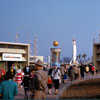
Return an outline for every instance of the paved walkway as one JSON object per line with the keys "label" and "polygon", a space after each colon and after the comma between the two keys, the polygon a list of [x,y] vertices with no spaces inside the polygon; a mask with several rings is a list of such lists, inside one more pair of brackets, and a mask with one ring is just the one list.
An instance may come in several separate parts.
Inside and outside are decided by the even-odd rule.
{"label": "paved walkway", "polygon": [[[75,80],[72,84],[71,81],[67,81],[67,83],[62,83],[60,86],[59,92],[58,95],[55,95],[54,92],[54,88],[52,88],[52,94],[51,95],[47,94],[46,97],[47,95],[47,99],[59,99],[59,98],[65,89],[69,87],[70,85],[75,83],[78,82],[91,79],[100,78],[100,74],[97,74],[93,76],[91,75],[85,76],[85,78],[83,79],[79,79]],[[24,92],[23,88],[18,88],[18,96],[15,97],[15,99],[24,99]],[[48,88],[47,91],[48,93]]]}

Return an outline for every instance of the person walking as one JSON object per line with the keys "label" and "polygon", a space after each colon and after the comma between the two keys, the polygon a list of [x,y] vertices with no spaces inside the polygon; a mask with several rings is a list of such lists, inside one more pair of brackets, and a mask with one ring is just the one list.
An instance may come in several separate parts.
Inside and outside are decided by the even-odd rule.
{"label": "person walking", "polygon": [[89,66],[87,64],[85,68],[86,74],[86,76],[89,72]]}
{"label": "person walking", "polygon": [[42,61],[40,59],[36,59],[34,62],[35,66],[34,66],[36,71],[35,72],[33,82],[33,87],[34,91],[33,89],[34,92],[33,97],[30,99],[46,99],[46,90],[48,78],[47,72],[45,71],[43,71],[43,66],[44,66]]}
{"label": "person walking", "polygon": [[53,80],[55,91],[56,96],[58,93],[60,83],[59,85],[60,82],[61,74],[61,73],[59,69],[58,70],[58,65],[56,65],[58,64],[54,65],[54,71],[53,69],[52,74]]}
{"label": "person walking", "polygon": [[71,81],[72,84],[74,80],[74,70],[72,66],[71,65],[68,71],[68,74]]}
{"label": "person walking", "polygon": [[91,68],[92,75],[94,75],[95,70],[95,66],[93,64]]}
{"label": "person walking", "polygon": [[48,94],[51,94],[52,86],[52,79],[50,75],[48,77]]}
{"label": "person walking", "polygon": [[81,64],[80,68],[81,78],[85,79],[84,78],[85,74],[85,68],[83,64]]}
{"label": "person walking", "polygon": [[66,71],[64,74],[64,83],[66,83],[68,79],[68,76]]}
{"label": "person walking", "polygon": [[4,80],[5,72],[4,68],[3,67],[2,65],[0,68],[0,82]]}
{"label": "person walking", "polygon": [[26,74],[30,75],[31,74],[30,70],[30,66],[25,66],[23,70],[24,74]]}
{"label": "person walking", "polygon": [[52,79],[52,72],[54,69],[54,67],[50,67],[50,69],[48,71],[48,76],[51,76]]}
{"label": "person walking", "polygon": [[5,76],[5,81],[2,81],[0,84],[0,94],[2,97],[2,99],[6,100],[10,99],[8,100],[14,100],[14,97],[17,96],[18,91],[16,82],[15,82],[12,80],[13,76],[11,73],[7,72]]}
{"label": "person walking", "polygon": [[22,81],[22,70],[21,70],[19,65],[18,64],[17,69],[15,79],[16,83],[17,81],[18,88],[19,88]]}
{"label": "person walking", "polygon": [[65,66],[62,64],[60,68],[61,76],[61,82],[64,83],[64,78],[65,70]]}
{"label": "person walking", "polygon": [[76,65],[73,66],[74,74],[74,79],[77,79],[78,77],[78,69]]}
{"label": "person walking", "polygon": [[30,99],[34,98],[34,94],[35,88],[34,86],[36,85],[33,85],[35,82],[34,76],[35,72],[35,67],[34,66],[30,66],[31,75],[30,76],[29,89],[30,95]]}
{"label": "person walking", "polygon": [[29,88],[30,76],[29,77],[28,73],[26,73],[21,84],[21,87],[24,87],[24,92],[25,96],[24,99],[28,99]]}
{"label": "person walking", "polygon": [[12,64],[8,71],[7,72],[7,73],[11,73],[13,77],[13,81],[14,80],[16,72],[16,70],[14,68],[14,64]]}

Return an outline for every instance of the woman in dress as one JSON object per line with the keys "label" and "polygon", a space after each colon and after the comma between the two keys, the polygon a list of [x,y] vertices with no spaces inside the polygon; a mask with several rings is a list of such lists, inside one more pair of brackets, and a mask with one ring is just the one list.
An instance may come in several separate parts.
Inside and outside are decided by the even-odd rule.
{"label": "woman in dress", "polygon": [[18,64],[17,69],[15,79],[15,80],[17,83],[17,84],[19,88],[22,81],[22,70],[21,70],[19,65]]}

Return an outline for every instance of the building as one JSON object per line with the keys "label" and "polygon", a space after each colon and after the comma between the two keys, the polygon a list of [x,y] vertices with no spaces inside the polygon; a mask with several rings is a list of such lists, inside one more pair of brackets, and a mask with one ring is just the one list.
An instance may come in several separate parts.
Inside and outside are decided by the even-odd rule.
{"label": "building", "polygon": [[93,63],[98,71],[99,69],[100,71],[100,43],[93,43]]}
{"label": "building", "polygon": [[4,42],[0,42],[0,66],[3,66],[6,71],[7,71],[9,67],[13,64],[16,65],[14,66],[20,65],[21,67],[29,65],[29,57],[30,53],[29,55],[30,47],[30,45],[29,44],[19,43]]}

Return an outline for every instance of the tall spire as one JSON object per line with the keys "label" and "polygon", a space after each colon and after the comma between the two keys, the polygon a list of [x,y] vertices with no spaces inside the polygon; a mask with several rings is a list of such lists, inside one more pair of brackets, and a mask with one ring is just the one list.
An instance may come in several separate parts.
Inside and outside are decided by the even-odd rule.
{"label": "tall spire", "polygon": [[15,42],[17,42],[18,44],[19,40],[19,30],[17,26],[17,28],[15,40]]}
{"label": "tall spire", "polygon": [[30,55],[32,55],[32,50],[31,39],[30,32],[28,32],[28,43],[30,46]]}
{"label": "tall spire", "polygon": [[35,32],[34,42],[34,46],[33,47],[34,49],[33,52],[34,50],[33,55],[36,56],[37,56],[37,37]]}
{"label": "tall spire", "polygon": [[28,43],[30,44],[31,43],[30,32],[28,32]]}

